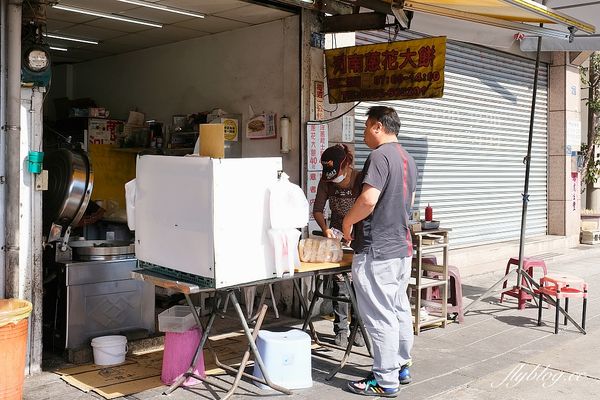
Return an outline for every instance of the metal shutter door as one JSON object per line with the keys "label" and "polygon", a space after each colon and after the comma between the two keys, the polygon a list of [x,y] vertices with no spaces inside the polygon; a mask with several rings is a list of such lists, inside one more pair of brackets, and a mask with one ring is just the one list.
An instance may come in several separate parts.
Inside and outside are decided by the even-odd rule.
{"label": "metal shutter door", "polygon": [[[523,161],[527,149],[534,68],[533,61],[478,46],[449,41],[447,47],[444,97],[440,99],[429,99],[360,103],[355,110],[356,163],[361,169],[370,151],[363,141],[365,114],[370,105],[383,105],[395,107],[403,124],[398,138],[419,165],[419,176],[415,205],[424,219],[424,209],[429,203],[434,209],[434,219],[440,219],[444,227],[452,228],[451,238],[453,247],[462,247],[519,238],[525,168]],[[533,141],[527,222],[527,236],[547,233],[547,64],[541,64],[539,77]],[[388,32],[357,32],[356,45],[388,41]],[[418,37],[401,33],[406,39]]]}

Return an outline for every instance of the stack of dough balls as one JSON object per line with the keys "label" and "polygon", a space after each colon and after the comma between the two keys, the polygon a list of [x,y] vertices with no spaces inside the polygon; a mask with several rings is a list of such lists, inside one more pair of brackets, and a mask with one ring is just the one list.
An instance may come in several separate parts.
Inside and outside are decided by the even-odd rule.
{"label": "stack of dough balls", "polygon": [[306,262],[339,262],[343,256],[343,252],[340,241],[336,239],[324,238],[309,238],[300,240],[299,247],[299,256],[301,261]]}

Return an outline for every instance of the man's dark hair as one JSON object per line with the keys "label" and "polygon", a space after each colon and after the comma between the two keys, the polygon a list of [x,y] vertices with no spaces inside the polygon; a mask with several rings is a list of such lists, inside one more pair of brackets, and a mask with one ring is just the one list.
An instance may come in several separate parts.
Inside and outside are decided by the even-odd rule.
{"label": "man's dark hair", "polygon": [[384,106],[374,106],[370,107],[366,114],[367,118],[372,118],[381,123],[385,129],[386,133],[391,134],[398,135],[401,127],[401,122],[399,116],[393,108]]}

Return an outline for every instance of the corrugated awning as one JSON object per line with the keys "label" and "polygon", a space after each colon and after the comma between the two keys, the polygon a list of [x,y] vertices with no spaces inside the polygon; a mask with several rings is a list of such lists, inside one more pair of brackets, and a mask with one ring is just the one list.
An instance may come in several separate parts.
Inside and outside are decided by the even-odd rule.
{"label": "corrugated awning", "polygon": [[[552,9],[532,0],[446,0],[406,0],[398,6],[403,10],[421,12],[477,22],[506,28],[515,29],[521,32],[570,39],[572,34],[578,30],[588,33],[595,33],[595,27],[591,24],[587,23],[563,13]],[[541,28],[535,24],[553,25],[556,29]]]}

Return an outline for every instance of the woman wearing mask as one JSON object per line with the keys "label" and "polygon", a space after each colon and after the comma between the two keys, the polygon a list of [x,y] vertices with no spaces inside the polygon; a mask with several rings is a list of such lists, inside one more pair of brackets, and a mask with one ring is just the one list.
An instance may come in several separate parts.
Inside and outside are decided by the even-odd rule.
{"label": "woman wearing mask", "polygon": [[[341,231],[343,218],[352,207],[361,190],[360,171],[356,171],[353,167],[353,155],[346,145],[340,144],[327,148],[321,156],[322,176],[317,188],[317,192],[313,208],[313,215],[316,221],[321,228],[324,236],[330,238],[336,238],[335,230]],[[335,316],[334,323],[335,343],[339,346],[346,347],[348,342],[348,315],[349,303],[332,301]],[[338,297],[342,296],[349,297],[342,275],[335,275],[333,279],[333,296]],[[323,212],[327,201],[329,201],[329,207],[331,211],[331,217],[328,225]],[[364,346],[364,340],[359,330],[353,345]]]}

